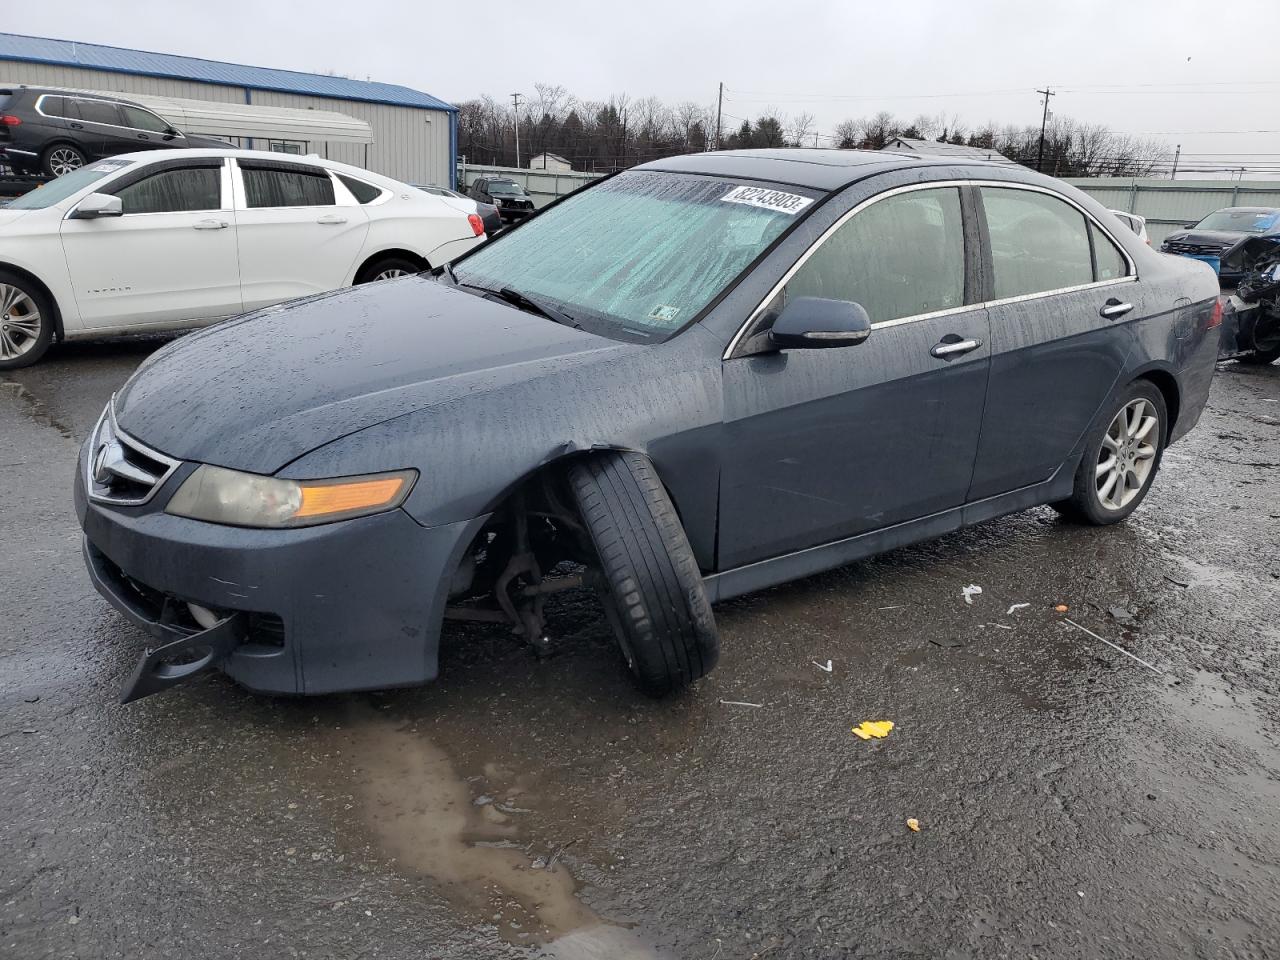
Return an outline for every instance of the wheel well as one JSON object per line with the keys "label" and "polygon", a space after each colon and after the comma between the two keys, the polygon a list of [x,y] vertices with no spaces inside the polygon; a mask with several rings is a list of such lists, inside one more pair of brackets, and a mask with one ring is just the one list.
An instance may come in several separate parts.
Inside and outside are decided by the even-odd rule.
{"label": "wheel well", "polygon": [[73,148],[88,158],[90,154],[82,145],[72,139],[60,138],[56,138],[47,142],[40,148],[39,155],[41,161],[49,151],[58,146],[68,146]]}
{"label": "wheel well", "polygon": [[47,298],[53,309],[54,329],[57,340],[61,342],[64,338],[63,322],[60,307],[51,290],[36,276],[28,271],[5,262],[0,262],[0,271],[8,272],[32,284]]}
{"label": "wheel well", "polygon": [[1160,391],[1164,399],[1169,416],[1168,434],[1172,433],[1174,427],[1177,422],[1180,410],[1180,394],[1176,379],[1173,375],[1165,371],[1156,369],[1145,372],[1137,379],[1145,379],[1153,383]]}
{"label": "wheel well", "polygon": [[375,264],[388,259],[404,259],[416,264],[421,270],[429,269],[431,265],[426,259],[408,250],[394,248],[380,251],[368,257],[360,266],[355,273],[357,280],[361,277]]}

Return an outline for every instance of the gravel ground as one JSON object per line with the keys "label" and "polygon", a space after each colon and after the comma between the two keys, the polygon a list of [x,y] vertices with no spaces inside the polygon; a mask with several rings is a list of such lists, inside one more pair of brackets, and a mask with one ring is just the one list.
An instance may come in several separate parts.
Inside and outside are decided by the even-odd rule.
{"label": "gravel ground", "polygon": [[[560,599],[553,657],[537,660],[500,629],[472,627],[446,633],[441,681],[425,689],[302,700],[253,696],[219,675],[124,708],[114,702],[144,639],[94,593],[83,569],[70,492],[75,451],[110,394],[159,341],[65,346],[37,367],[0,376],[0,771],[0,957],[323,958],[1171,957],[1256,958],[1280,956],[1280,369],[1221,364],[1208,410],[1192,435],[1169,451],[1151,497],[1127,524],[1107,529],[1075,528],[1040,508],[717,607],[725,654],[717,672],[686,695],[655,704],[633,692],[592,603],[574,595]],[[850,727],[885,718],[896,724],[887,739],[862,742]],[[1145,666],[1065,621],[1067,617],[1150,664]],[[983,587],[970,606],[960,594],[968,583]]]}

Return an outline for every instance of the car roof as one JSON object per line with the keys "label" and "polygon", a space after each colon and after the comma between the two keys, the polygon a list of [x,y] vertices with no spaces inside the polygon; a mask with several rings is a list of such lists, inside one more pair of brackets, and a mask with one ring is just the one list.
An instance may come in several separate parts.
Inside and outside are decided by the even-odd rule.
{"label": "car roof", "polygon": [[229,148],[178,148],[138,151],[110,156],[107,160],[123,160],[152,163],[164,160],[221,158],[228,157],[243,159],[253,159],[283,163],[300,163],[317,166],[364,179],[369,179],[404,185],[402,181],[358,167],[310,155],[283,154],[278,152]]}
{"label": "car roof", "polygon": [[1280,208],[1274,207],[1237,206],[1221,208],[1214,212],[1244,213],[1242,214],[1273,214],[1280,213]]}
{"label": "car roof", "polygon": [[1039,182],[1050,180],[1024,168],[982,160],[858,150],[796,148],[723,151],[687,155],[651,161],[633,169],[700,174],[758,180],[804,187],[827,192],[835,191],[865,177],[898,169],[935,167],[966,168],[987,173],[998,173],[995,179]]}

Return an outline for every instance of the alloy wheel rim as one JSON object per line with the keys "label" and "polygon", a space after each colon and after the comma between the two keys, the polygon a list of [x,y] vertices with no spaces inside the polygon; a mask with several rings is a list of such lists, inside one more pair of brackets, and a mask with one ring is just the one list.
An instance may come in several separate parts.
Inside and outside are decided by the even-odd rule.
{"label": "alloy wheel rim", "polygon": [[1096,492],[1102,508],[1114,511],[1124,509],[1142,492],[1153,471],[1160,437],[1159,418],[1152,403],[1144,398],[1138,398],[1124,405],[1116,414],[1104,435],[1095,471]]}
{"label": "alloy wheel rim", "polygon": [[0,283],[0,359],[9,360],[23,356],[33,348],[39,339],[42,327],[42,317],[32,298],[23,290],[10,284]]}
{"label": "alloy wheel rim", "polygon": [[408,275],[408,271],[397,268],[388,268],[378,273],[375,277],[375,281],[399,278]]}
{"label": "alloy wheel rim", "polygon": [[50,160],[50,166],[56,176],[60,176],[80,168],[83,162],[79,155],[73,151],[66,149],[55,149],[51,155]]}

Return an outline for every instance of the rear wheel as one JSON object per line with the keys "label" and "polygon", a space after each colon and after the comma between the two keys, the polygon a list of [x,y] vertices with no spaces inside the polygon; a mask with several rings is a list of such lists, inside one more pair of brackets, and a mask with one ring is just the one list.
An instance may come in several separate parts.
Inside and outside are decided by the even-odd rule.
{"label": "rear wheel", "polygon": [[1094,525],[1106,525],[1126,519],[1144,499],[1158,471],[1167,437],[1168,425],[1166,405],[1160,390],[1148,380],[1138,380],[1131,384],[1096,424],[1075,476],[1074,490],[1070,499],[1053,505],[1060,513],[1082,522]]}
{"label": "rear wheel", "polygon": [[719,636],[696,561],[674,507],[648,459],[641,454],[614,452],[581,461],[570,467],[569,482],[598,561],[600,595],[633,678],[644,693],[658,697],[685,687],[712,669],[719,658]]}
{"label": "rear wheel", "polygon": [[5,271],[0,271],[0,370],[20,368],[34,363],[42,357],[51,343],[54,323],[52,306],[45,294],[27,279]]}
{"label": "rear wheel", "polygon": [[51,177],[58,177],[83,167],[87,159],[83,151],[72,145],[63,143],[51,145],[43,152],[41,158],[41,164],[44,174]]}
{"label": "rear wheel", "polygon": [[421,272],[425,268],[423,264],[401,257],[392,256],[378,260],[365,267],[356,279],[357,284],[397,278]]}

